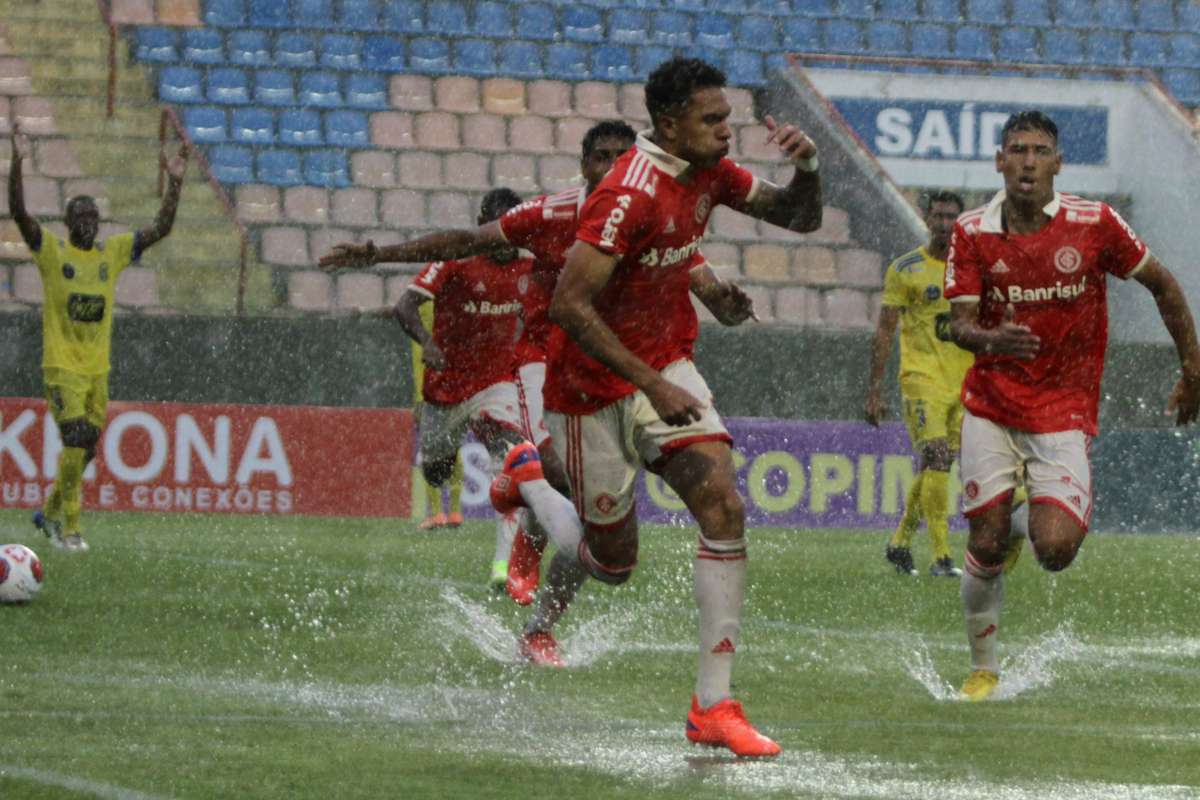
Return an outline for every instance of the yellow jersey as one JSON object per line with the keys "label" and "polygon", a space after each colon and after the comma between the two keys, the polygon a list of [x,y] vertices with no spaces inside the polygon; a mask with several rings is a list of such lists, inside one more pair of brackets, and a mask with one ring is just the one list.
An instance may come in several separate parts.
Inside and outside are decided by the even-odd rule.
{"label": "yellow jersey", "polygon": [[942,295],[946,262],[933,258],[923,246],[898,257],[889,265],[885,278],[882,305],[900,309],[900,384],[903,393],[959,394],[966,371],[973,365],[974,355],[954,344],[949,338],[950,302]]}
{"label": "yellow jersey", "polygon": [[136,233],[117,234],[95,244],[91,249],[81,250],[42,226],[40,248],[33,254],[43,284],[43,369],[63,370],[80,375],[106,374],[110,368],[110,353],[115,284],[120,273],[140,256],[136,246]]}
{"label": "yellow jersey", "polygon": [[[423,400],[423,389],[424,367],[422,356],[423,348],[413,340],[412,345],[412,356],[414,387],[414,403],[419,405]],[[431,300],[420,305],[418,310],[423,324],[427,330],[431,331],[433,326],[434,304]]]}

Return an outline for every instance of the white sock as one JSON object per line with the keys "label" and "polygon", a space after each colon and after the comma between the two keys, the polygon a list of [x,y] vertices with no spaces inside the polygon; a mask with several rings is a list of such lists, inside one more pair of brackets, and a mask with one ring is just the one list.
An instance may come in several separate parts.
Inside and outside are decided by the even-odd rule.
{"label": "white sock", "polygon": [[550,631],[574,599],[580,587],[587,578],[587,573],[574,553],[558,550],[553,557],[547,570],[543,584],[538,594],[534,613],[525,627],[526,633]]}
{"label": "white sock", "polygon": [[553,488],[545,479],[524,481],[518,486],[522,497],[549,537],[561,551],[574,556],[583,537],[583,528],[573,503],[566,497]]}
{"label": "white sock", "polygon": [[976,576],[969,571],[964,571],[960,585],[960,596],[963,608],[967,635],[971,656],[972,670],[988,670],[998,674],[997,641],[999,619],[1004,597],[1003,575],[987,579]]}
{"label": "white sock", "polygon": [[496,526],[496,544],[494,561],[506,563],[509,559],[518,525],[518,517],[516,513],[511,513],[503,516],[498,516]]}
{"label": "white sock", "polygon": [[744,597],[746,569],[746,541],[744,537],[736,540],[714,541],[701,536],[694,564],[694,589],[700,617],[699,640],[699,667],[695,692],[699,705],[704,709],[729,696],[733,657],[740,638],[740,620]]}

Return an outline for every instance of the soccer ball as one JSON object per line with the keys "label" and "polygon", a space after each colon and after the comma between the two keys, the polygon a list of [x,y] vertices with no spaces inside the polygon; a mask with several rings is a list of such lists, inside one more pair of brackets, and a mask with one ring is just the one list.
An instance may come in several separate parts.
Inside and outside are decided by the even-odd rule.
{"label": "soccer ball", "polygon": [[30,601],[40,589],[43,579],[43,569],[40,560],[34,551],[22,544],[10,544],[0,546],[0,603],[21,603]]}

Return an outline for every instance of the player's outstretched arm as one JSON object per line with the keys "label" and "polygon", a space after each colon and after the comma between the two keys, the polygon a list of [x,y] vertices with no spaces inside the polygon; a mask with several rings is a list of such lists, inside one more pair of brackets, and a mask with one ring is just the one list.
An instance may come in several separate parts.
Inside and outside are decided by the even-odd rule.
{"label": "player's outstretched arm", "polygon": [[799,233],[811,232],[819,229],[822,223],[823,204],[816,145],[808,136],[791,124],[778,125],[769,114],[764,120],[769,132],[768,143],[775,142],[783,156],[795,166],[794,178],[787,186],[781,187],[764,180],[754,200],[746,209],[747,213],[756,218]]}
{"label": "player's outstretched arm", "polygon": [[380,263],[420,263],[461,259],[490,252],[496,248],[509,246],[497,220],[472,229],[459,229],[439,231],[403,243],[378,247],[370,240],[361,244],[339,243],[327,254],[320,258],[318,264],[321,269],[328,271],[344,269],[364,269]]}
{"label": "player's outstretched arm", "polygon": [[184,177],[186,173],[190,151],[189,143],[183,142],[180,147],[177,155],[170,160],[167,165],[168,180],[160,209],[152,225],[138,231],[138,246],[143,251],[165,238],[172,231],[181,195]]}
{"label": "player's outstretched arm", "polygon": [[430,298],[410,288],[403,293],[394,307],[392,315],[399,323],[406,334],[422,348],[422,361],[426,366],[439,371],[446,367],[445,357],[433,339],[431,334],[421,318],[420,308],[424,303],[429,302]]}
{"label": "player's outstretched arm", "polygon": [[38,223],[29,215],[24,202],[22,163],[28,152],[29,145],[27,139],[20,131],[18,125],[14,122],[12,132],[10,169],[8,180],[8,197],[10,214],[18,227],[25,242],[31,251],[39,251],[41,244],[41,229]]}
{"label": "player's outstretched arm", "polygon": [[690,270],[690,290],[720,323],[727,326],[739,325],[749,319],[758,320],[751,298],[737,285],[718,277],[706,261]]}
{"label": "player's outstretched arm", "polygon": [[1011,303],[1007,305],[1003,319],[996,327],[984,328],[979,321],[979,301],[954,299],[951,304],[950,336],[959,347],[978,354],[1008,356],[1022,360],[1033,360],[1040,349],[1040,338],[1033,333],[1029,327],[1015,323],[1015,309]]}
{"label": "player's outstretched arm", "polygon": [[1194,320],[1189,308],[1186,297],[1173,274],[1152,256],[1133,276],[1152,293],[1165,326],[1174,341],[1181,364],[1182,374],[1171,395],[1167,409],[1175,413],[1177,424],[1184,425],[1196,420],[1200,414],[1200,353]]}
{"label": "player's outstretched arm", "polygon": [[878,426],[887,415],[887,405],[882,396],[882,384],[885,368],[892,349],[892,345],[900,316],[900,308],[892,306],[881,306],[879,319],[872,343],[871,358],[867,394],[864,407],[864,419],[873,426]]}

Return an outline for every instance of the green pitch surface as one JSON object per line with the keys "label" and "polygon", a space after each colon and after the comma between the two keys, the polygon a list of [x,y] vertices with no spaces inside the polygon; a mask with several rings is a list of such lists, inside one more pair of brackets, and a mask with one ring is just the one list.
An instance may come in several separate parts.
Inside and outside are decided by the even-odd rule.
{"label": "green pitch surface", "polygon": [[734,680],[751,719],[785,748],[773,762],[746,762],[686,743],[682,729],[695,674],[695,619],[691,575],[694,531],[653,527],[644,530],[640,569],[619,589],[590,582],[559,632],[570,669],[547,672],[517,662],[513,641],[526,612],[484,589],[492,545],[492,526],[473,522],[460,531],[421,533],[403,522],[87,513],[92,552],[70,556],[52,550],[19,512],[0,512],[0,542],[21,541],[34,547],[46,562],[46,584],[33,604],[0,608],[0,798],[166,798],[709,798],[754,797],[1050,800],[1200,797],[1200,544],[1195,537],[1093,535],[1074,567],[1057,577],[1040,571],[1027,552],[1009,580],[1001,635],[1004,676],[996,701],[972,705],[952,699],[968,669],[956,580],[898,577],[883,560],[883,534],[752,530],[748,602]]}

